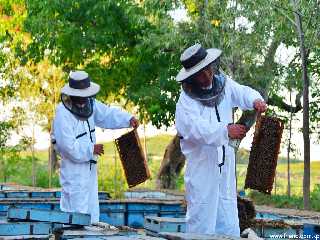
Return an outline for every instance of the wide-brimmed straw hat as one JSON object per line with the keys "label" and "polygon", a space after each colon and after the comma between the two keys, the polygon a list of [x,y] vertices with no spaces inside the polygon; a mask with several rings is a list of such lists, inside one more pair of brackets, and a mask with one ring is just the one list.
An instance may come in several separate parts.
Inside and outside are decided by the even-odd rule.
{"label": "wide-brimmed straw hat", "polygon": [[181,63],[183,67],[180,71],[176,77],[177,82],[182,82],[203,69],[218,58],[219,58],[222,52],[220,49],[213,48],[207,49],[203,48],[200,44],[196,44],[186,49],[182,54],[180,58]]}
{"label": "wide-brimmed straw hat", "polygon": [[99,92],[100,88],[100,87],[97,83],[92,82],[88,74],[84,71],[71,71],[69,75],[69,83],[68,83],[61,89],[61,93],[64,94],[71,96],[86,97],[90,97],[95,95]]}

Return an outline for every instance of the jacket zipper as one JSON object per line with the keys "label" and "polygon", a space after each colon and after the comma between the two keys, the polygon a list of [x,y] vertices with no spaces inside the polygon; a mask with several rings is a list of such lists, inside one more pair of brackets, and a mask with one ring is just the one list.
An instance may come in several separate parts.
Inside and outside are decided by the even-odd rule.
{"label": "jacket zipper", "polygon": [[[221,169],[225,162],[225,147],[223,144],[222,148],[223,154],[222,159],[222,163],[221,163],[217,166],[219,166],[219,168],[221,174]],[[217,106],[216,104],[215,107],[215,111],[218,122],[221,122],[221,120]]]}

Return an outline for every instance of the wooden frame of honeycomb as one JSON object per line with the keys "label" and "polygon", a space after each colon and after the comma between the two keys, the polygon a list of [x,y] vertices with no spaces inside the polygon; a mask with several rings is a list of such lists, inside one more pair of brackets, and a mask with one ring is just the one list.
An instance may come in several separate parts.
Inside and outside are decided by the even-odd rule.
{"label": "wooden frame of honeycomb", "polygon": [[150,178],[150,173],[145,156],[143,152],[138,134],[136,130],[133,130],[115,139],[115,144],[117,148],[123,168],[125,175],[129,188],[133,187],[139,184],[144,182]]}
{"label": "wooden frame of honeycomb", "polygon": [[249,163],[245,183],[245,188],[249,188],[254,189],[267,194],[271,194],[273,186],[274,179],[276,172],[277,161],[279,152],[284,124],[279,118],[266,116],[261,116],[258,120],[256,124],[254,136],[250,154],[249,159]]}

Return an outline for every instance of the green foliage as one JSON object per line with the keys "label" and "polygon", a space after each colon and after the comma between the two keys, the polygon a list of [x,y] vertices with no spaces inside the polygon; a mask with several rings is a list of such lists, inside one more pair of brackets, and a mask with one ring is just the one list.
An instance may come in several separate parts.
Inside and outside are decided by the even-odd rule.
{"label": "green foliage", "polygon": [[24,20],[26,15],[24,0],[1,0],[0,7],[0,41],[1,43],[4,39],[8,40],[9,39],[12,41],[17,41],[22,40],[18,38],[14,40],[13,36],[17,36],[18,34],[21,30],[21,24]]}
{"label": "green foliage", "polygon": [[0,149],[3,149],[5,147],[8,140],[10,136],[10,129],[11,131],[13,127],[12,123],[8,122],[0,122]]}
{"label": "green foliage", "polygon": [[311,90],[310,109],[310,119],[312,123],[311,128],[313,132],[317,135],[318,143],[320,140],[320,124],[319,126],[320,120],[320,68],[320,40],[318,40],[317,46],[318,46],[313,56],[310,57],[310,66],[311,64],[313,70],[310,77],[311,77],[311,85],[310,92]]}
{"label": "green foliage", "polygon": [[[9,0],[2,0],[0,8],[0,68],[2,81],[0,85],[0,103],[4,104],[13,98],[29,101],[32,110],[39,114],[34,118],[43,123],[44,128],[49,129],[54,110],[54,105],[57,101],[57,95],[67,72],[71,69],[82,68],[89,72],[93,80],[100,84],[102,89],[99,97],[105,100],[125,101],[138,106],[139,115],[145,120],[151,120],[157,127],[173,125],[175,106],[179,93],[179,87],[174,78],[181,67],[179,57],[183,49],[196,42],[200,42],[206,47],[217,47],[223,49],[222,64],[225,71],[238,81],[257,88],[270,97],[277,96],[276,106],[286,99],[282,94],[288,90],[298,92],[302,90],[300,60],[299,54],[287,65],[275,61],[275,53],[281,45],[295,47],[299,46],[292,21],[293,13],[289,0],[208,1],[208,6],[204,5],[205,1],[185,0],[181,2],[148,0],[138,2],[107,0],[100,1],[78,0],[73,1]],[[299,9],[303,18],[309,63],[310,78],[312,82],[311,118],[314,131],[319,131],[319,65],[320,61],[319,42],[319,8],[315,0],[301,3]],[[174,22],[168,13],[180,5],[186,8],[190,20],[179,23]],[[116,172],[115,196],[124,181],[119,169],[111,166],[112,156],[109,162],[101,166]],[[6,141],[10,133],[7,125],[1,123],[1,129],[5,134],[1,136],[1,143]],[[4,161],[18,161],[18,156],[9,149]],[[100,180],[102,186],[112,183],[112,177],[107,176]],[[158,169],[158,162],[153,157],[155,153],[150,153],[150,163],[155,166],[154,170]],[[45,164],[38,162],[41,170],[45,169]],[[241,164],[246,162],[244,154],[240,159]],[[45,186],[45,177],[38,178]],[[21,125],[23,120],[19,120],[15,126]],[[23,109],[16,110],[23,115]],[[299,171],[296,176],[302,177]],[[162,158],[163,152],[157,156]],[[182,185],[182,177],[178,181]],[[281,170],[284,165],[278,165]],[[106,185],[107,190],[112,186]]]}
{"label": "green foliage", "polygon": [[[32,156],[28,155],[24,157],[20,154],[21,149],[18,147],[8,147],[5,152],[0,152],[1,156],[0,157],[0,176],[1,182],[14,182],[23,185],[32,186],[33,182],[32,169]],[[37,187],[44,187],[44,188],[48,187],[48,181],[49,183],[47,165],[45,159],[34,158],[35,171],[36,175],[35,176],[35,182]],[[59,177],[57,173],[53,173],[52,186],[55,187],[59,187]]]}
{"label": "green foliage", "polygon": [[[49,186],[48,169],[46,162],[41,164],[37,165],[36,172],[36,185],[39,187],[47,188]],[[59,174],[56,172],[52,173],[51,186],[56,188],[59,187],[60,187],[59,178]],[[24,183],[25,180],[21,180],[21,183]]]}
{"label": "green foliage", "polygon": [[[136,3],[129,1],[115,1],[111,0],[99,1],[78,0],[74,1],[42,1],[26,1],[27,16],[23,29],[32,35],[32,41],[25,55],[36,61],[43,59],[46,51],[49,50],[49,57],[52,62],[63,67],[65,71],[76,68],[85,68],[96,82],[103,88],[99,97],[106,100],[108,96],[119,102],[123,98],[138,106],[141,119],[150,120],[156,127],[173,125],[175,106],[179,93],[179,87],[174,78],[181,67],[179,57],[183,49],[196,42],[200,42],[206,47],[217,47],[223,49],[223,68],[238,81],[259,89],[266,95],[279,97],[279,102],[284,100],[280,92],[290,87],[295,91],[301,91],[301,73],[298,61],[293,61],[288,67],[275,61],[275,54],[280,45],[298,47],[295,30],[292,21],[293,16],[290,0],[282,1],[277,0],[267,1],[208,1],[207,7],[201,2],[191,0],[177,1],[161,1],[147,0]],[[185,7],[191,20],[176,24],[170,16],[170,11],[180,6]],[[317,18],[315,6],[310,2],[300,6],[303,14]],[[307,38],[315,33],[317,28],[315,22],[305,19]],[[315,51],[314,43],[309,41],[310,51]]]}
{"label": "green foliage", "polygon": [[319,212],[320,208],[320,186],[319,184],[315,184],[313,191],[311,193],[311,208],[314,209],[318,210]]}
{"label": "green foliage", "polygon": [[[38,61],[43,58],[46,50],[50,50],[49,56],[52,62],[64,67],[65,70],[80,68],[84,68],[90,73],[91,77],[101,85],[105,96],[111,91],[120,90],[125,82],[119,80],[109,71],[112,66],[125,59],[137,42],[139,36],[148,28],[148,24],[144,17],[142,9],[132,2],[126,1],[113,1],[109,0],[101,1],[90,1],[86,0],[70,1],[33,1],[27,1],[27,19],[25,23],[25,29],[32,34],[33,40],[28,49],[28,56]],[[108,82],[104,81],[108,78]]]}
{"label": "green foliage", "polygon": [[[11,126],[4,122],[1,122],[0,125],[1,131],[0,129],[2,135],[0,136],[6,136],[0,140],[5,140],[1,143],[0,150],[0,178],[2,182],[10,181],[12,176],[21,174],[20,170],[21,169],[16,167],[20,166],[23,161],[21,157],[20,156],[20,152],[26,149],[27,147],[30,143],[30,139],[23,138],[20,142],[20,143],[14,146],[8,146],[7,143],[8,138],[10,135],[9,131],[11,127]],[[2,126],[6,125],[8,127],[7,128]]]}

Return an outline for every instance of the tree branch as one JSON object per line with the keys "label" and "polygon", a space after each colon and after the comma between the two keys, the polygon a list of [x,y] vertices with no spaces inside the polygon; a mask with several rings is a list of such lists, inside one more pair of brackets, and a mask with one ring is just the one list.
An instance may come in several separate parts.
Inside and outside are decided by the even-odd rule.
{"label": "tree branch", "polygon": [[268,67],[273,65],[274,63],[274,59],[276,52],[276,51],[278,47],[281,42],[281,41],[277,39],[273,39],[268,50],[266,55],[265,58],[263,65],[265,68],[269,68]]}
{"label": "tree branch", "polygon": [[302,91],[296,95],[295,104],[297,106],[292,106],[284,102],[282,98],[276,95],[274,95],[268,99],[268,104],[271,105],[279,107],[279,108],[288,112],[296,113],[303,109],[301,102],[301,98],[303,93]]}

